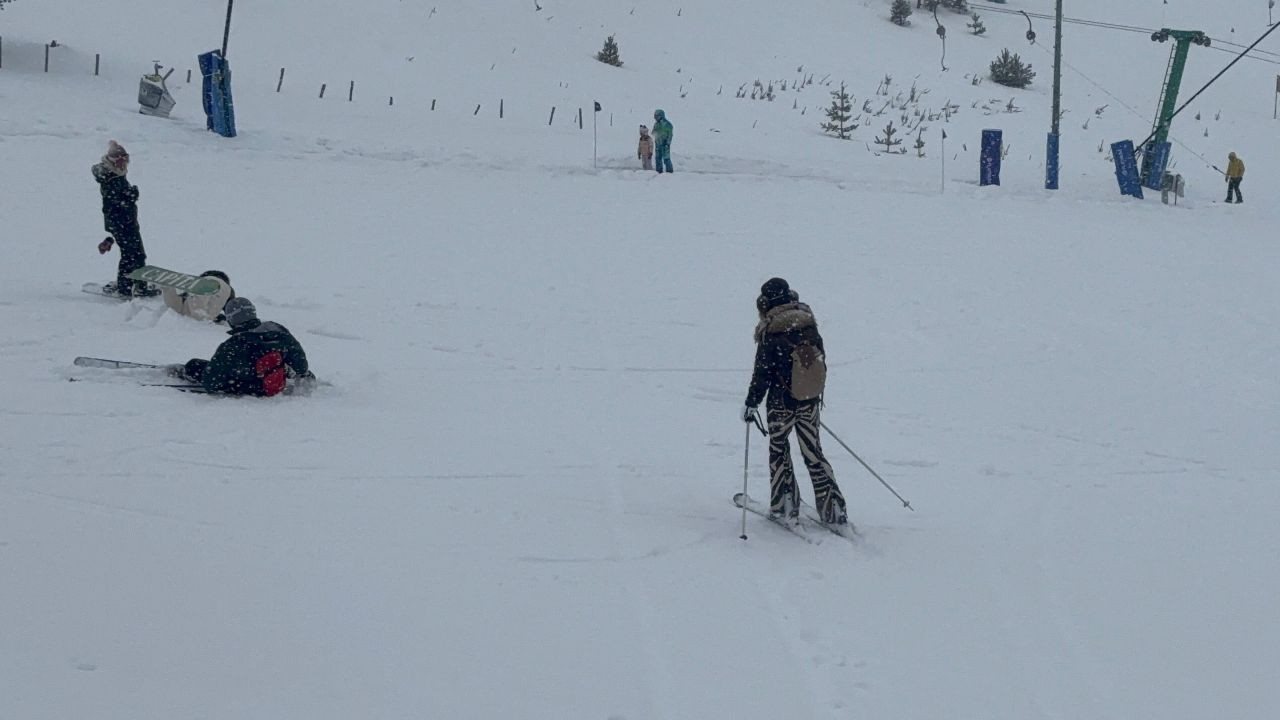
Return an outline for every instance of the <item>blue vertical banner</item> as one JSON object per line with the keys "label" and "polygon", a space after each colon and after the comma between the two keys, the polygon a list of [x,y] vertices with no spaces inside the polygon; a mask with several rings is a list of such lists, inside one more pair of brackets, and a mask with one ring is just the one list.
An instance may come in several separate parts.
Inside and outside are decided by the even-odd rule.
{"label": "blue vertical banner", "polygon": [[1145,187],[1154,190],[1162,190],[1163,176],[1167,168],[1171,155],[1172,142],[1164,142],[1158,144],[1152,143],[1147,147],[1152,156],[1144,164],[1147,168]]}
{"label": "blue vertical banner", "polygon": [[231,74],[227,63],[218,50],[197,56],[202,75],[202,100],[207,119],[207,128],[225,137],[236,137],[234,110],[230,85]]}
{"label": "blue vertical banner", "polygon": [[1059,144],[1060,136],[1050,132],[1047,136],[1046,157],[1046,173],[1045,188],[1051,190],[1059,189]]}
{"label": "blue vertical banner", "polygon": [[1132,196],[1140,199],[1143,198],[1139,172],[1136,159],[1134,143],[1130,140],[1125,140],[1111,145],[1117,180],[1122,194]]}
{"label": "blue vertical banner", "polygon": [[980,160],[980,185],[1000,185],[1000,176],[1002,137],[1002,130],[983,130]]}

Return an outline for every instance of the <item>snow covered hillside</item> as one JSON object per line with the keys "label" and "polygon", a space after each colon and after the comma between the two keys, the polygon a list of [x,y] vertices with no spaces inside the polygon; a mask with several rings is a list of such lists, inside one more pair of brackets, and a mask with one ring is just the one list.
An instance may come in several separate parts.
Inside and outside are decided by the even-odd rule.
{"label": "snow covered hillside", "polygon": [[[945,73],[932,19],[918,10],[907,29],[888,23],[888,1],[626,3],[598,0],[237,3],[229,45],[240,137],[229,141],[205,132],[194,56],[221,44],[222,2],[17,0],[0,13],[0,226],[7,257],[0,274],[0,720],[95,718],[984,718],[1263,719],[1280,707],[1277,436],[1276,213],[1265,192],[1280,180],[1272,107],[1276,54],[1242,61],[1174,122],[1175,160],[1190,189],[1178,208],[1120,197],[1102,144],[1147,136],[1169,50],[1140,33],[1070,24],[1065,35],[1062,191],[1042,190],[1053,27],[1036,19],[1037,46],[1026,44],[1026,20],[975,4],[989,30],[977,38],[949,11]],[[783,275],[816,310],[832,364],[823,420],[913,503],[909,513],[833,441],[825,447],[863,538],[855,547],[831,535],[814,547],[751,515],[745,543],[730,496],[742,487],[744,427],[738,418],[750,373],[755,293],[769,276]],[[145,300],[122,304],[80,293],[81,283],[111,279],[117,255],[99,256],[100,198],[88,172],[111,138],[129,148],[149,262],[187,272],[221,268],[264,317],[292,328],[327,387],[308,397],[228,400],[139,386],[139,375],[73,367],[78,354],[159,363],[208,356],[225,335]],[[1263,2],[1070,0],[1069,16],[1145,28],[1197,29],[1245,45],[1267,29]],[[891,110],[838,142],[817,129],[831,85],[878,107],[918,89],[907,115],[957,106],[949,120],[926,121],[924,158],[871,152]],[[675,175],[636,171],[635,134],[657,106],[673,118]],[[155,60],[172,67],[177,109],[168,121],[137,114],[137,79]],[[971,81],[1006,46],[1034,64],[1037,80],[1024,92]],[[1004,186],[976,187],[978,132],[1005,130]],[[1232,149],[1246,161],[1245,205],[1222,205],[1220,168]],[[1182,97],[1189,97],[1233,56],[1193,47]],[[750,491],[767,494],[765,449],[758,434],[750,441]],[[617,35],[623,68],[593,60],[607,34]],[[775,83],[775,101],[734,97],[756,80]],[[599,169],[592,169],[592,102],[599,101]],[[1048,13],[1050,0],[999,6]],[[1259,49],[1280,54],[1280,32]]]}

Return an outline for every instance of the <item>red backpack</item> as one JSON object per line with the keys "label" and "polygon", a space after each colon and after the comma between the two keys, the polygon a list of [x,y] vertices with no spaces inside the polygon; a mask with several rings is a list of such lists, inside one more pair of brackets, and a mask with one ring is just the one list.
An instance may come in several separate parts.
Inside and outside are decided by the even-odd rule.
{"label": "red backpack", "polygon": [[258,359],[255,365],[255,371],[261,382],[261,395],[269,397],[276,395],[284,390],[287,382],[286,370],[281,352],[272,350],[266,353]]}

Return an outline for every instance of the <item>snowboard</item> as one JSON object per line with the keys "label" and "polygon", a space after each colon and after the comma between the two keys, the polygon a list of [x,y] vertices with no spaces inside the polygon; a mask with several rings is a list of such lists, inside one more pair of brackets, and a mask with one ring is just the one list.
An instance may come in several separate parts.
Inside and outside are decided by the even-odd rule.
{"label": "snowboard", "polygon": [[120,301],[124,301],[154,297],[160,294],[158,291],[151,292],[141,295],[126,295],[115,291],[115,283],[104,284],[103,283],[83,283],[81,290],[86,293],[96,296]]}
{"label": "snowboard", "polygon": [[220,287],[220,281],[215,278],[190,275],[153,266],[147,265],[133,271],[127,276],[131,279],[141,281],[157,286],[170,288],[183,292],[195,295],[207,295],[217,293]]}

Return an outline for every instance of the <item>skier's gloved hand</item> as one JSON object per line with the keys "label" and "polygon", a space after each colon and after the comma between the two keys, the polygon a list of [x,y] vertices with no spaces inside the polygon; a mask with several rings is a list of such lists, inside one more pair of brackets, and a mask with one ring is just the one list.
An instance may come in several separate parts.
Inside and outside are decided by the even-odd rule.
{"label": "skier's gloved hand", "polygon": [[97,246],[100,254],[105,254],[111,250],[115,239],[111,236],[108,236]]}
{"label": "skier's gloved hand", "polygon": [[743,411],[742,416],[743,421],[747,423],[753,423],[757,421],[758,417],[758,412],[756,408],[751,406],[746,406]]}

